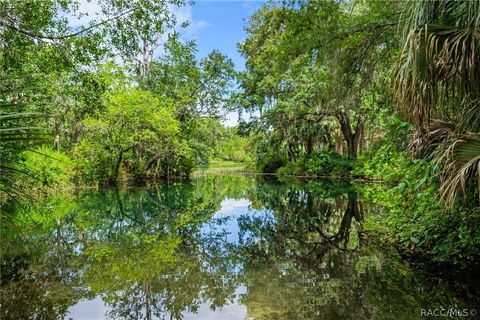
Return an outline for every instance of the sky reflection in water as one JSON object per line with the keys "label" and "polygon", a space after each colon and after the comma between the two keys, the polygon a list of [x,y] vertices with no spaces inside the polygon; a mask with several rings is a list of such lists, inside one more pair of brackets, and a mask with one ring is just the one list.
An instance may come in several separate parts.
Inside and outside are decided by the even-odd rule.
{"label": "sky reflection in water", "polygon": [[[361,201],[361,190],[369,186],[356,186],[343,182],[323,181],[275,180],[254,176],[231,175],[196,178],[192,181],[123,190],[106,190],[46,199],[44,203],[26,208],[19,208],[8,224],[2,223],[2,305],[0,319],[76,319],[324,319],[357,318],[407,319],[420,318],[420,308],[463,303],[452,292],[416,272],[391,249],[365,233],[362,226],[364,219],[378,210]],[[23,225],[21,231],[12,225]]]}

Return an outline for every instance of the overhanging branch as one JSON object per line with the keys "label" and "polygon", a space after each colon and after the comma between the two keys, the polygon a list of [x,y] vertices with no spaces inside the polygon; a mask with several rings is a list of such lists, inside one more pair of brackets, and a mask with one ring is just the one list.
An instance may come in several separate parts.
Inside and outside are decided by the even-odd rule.
{"label": "overhanging branch", "polygon": [[0,26],[2,26],[10,29],[35,39],[44,40],[64,40],[68,38],[74,37],[103,25],[115,20],[117,20],[129,14],[134,12],[139,9],[138,6],[137,8],[133,8],[126,11],[118,15],[108,19],[102,21],[85,28],[76,32],[69,34],[61,36],[56,36],[39,34],[14,26],[16,25],[6,23],[6,22],[0,20]]}

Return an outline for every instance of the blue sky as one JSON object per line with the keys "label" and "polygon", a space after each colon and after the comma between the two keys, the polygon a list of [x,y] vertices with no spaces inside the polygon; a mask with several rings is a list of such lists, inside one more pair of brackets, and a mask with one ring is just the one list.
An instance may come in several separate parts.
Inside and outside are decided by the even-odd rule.
{"label": "blue sky", "polygon": [[[196,1],[193,6],[185,7],[175,10],[180,21],[187,20],[191,22],[187,29],[180,31],[184,40],[196,40],[199,51],[197,55],[198,59],[204,57],[210,52],[215,49],[226,55],[232,59],[238,71],[244,70],[244,59],[239,53],[237,49],[237,44],[245,39],[246,35],[244,29],[247,19],[258,9],[259,9],[264,1],[219,1],[213,0],[207,1]],[[238,115],[235,111],[227,114],[225,119],[222,121],[225,126],[235,126],[238,122]],[[248,120],[248,115],[243,116]]]}
{"label": "blue sky", "polygon": [[244,29],[245,21],[253,12],[261,7],[262,1],[215,1],[196,1],[194,5],[188,9],[191,21],[191,25],[185,32],[185,39],[196,39],[199,49],[198,58],[206,56],[211,50],[216,49],[230,57],[234,62],[237,70],[244,70],[244,60],[237,50],[237,43],[241,42],[245,37]]}

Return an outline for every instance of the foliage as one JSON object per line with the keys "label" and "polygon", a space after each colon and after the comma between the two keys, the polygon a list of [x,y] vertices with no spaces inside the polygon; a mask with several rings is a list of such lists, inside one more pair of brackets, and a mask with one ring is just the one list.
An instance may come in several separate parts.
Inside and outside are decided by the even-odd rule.
{"label": "foliage", "polygon": [[[22,78],[14,79],[5,78],[0,86],[1,91],[0,96],[0,106],[1,110],[0,115],[0,208],[4,201],[13,200],[24,193],[26,189],[19,179],[35,179],[35,175],[32,168],[23,163],[21,157],[21,153],[32,148],[45,141],[49,136],[46,129],[38,125],[38,121],[44,114],[37,112],[29,112],[27,108],[37,104],[22,97],[26,89],[24,86],[27,80]],[[43,97],[39,95],[39,101]]]}
{"label": "foliage", "polygon": [[[182,141],[178,138],[179,128],[179,123],[173,115],[173,108],[168,105],[168,101],[161,101],[147,92],[135,89],[123,92],[113,92],[105,97],[106,111],[93,118],[87,118],[84,123],[86,133],[75,151],[77,155],[79,173],[78,178],[88,183],[112,183],[121,178],[126,179],[132,178],[137,179],[147,178],[149,174],[158,175],[170,175],[170,167],[176,157],[187,158],[182,163],[188,167],[189,147],[182,147]],[[189,172],[190,168],[186,167],[186,172],[178,172],[181,175]]]}
{"label": "foliage", "polygon": [[5,112],[0,114],[0,176],[0,192],[1,190],[0,201],[3,201],[9,198],[14,199],[23,190],[17,180],[19,176],[32,176],[30,168],[24,167],[21,162],[19,153],[25,150],[36,143],[39,137],[36,135],[37,127],[28,127],[21,124],[16,124],[8,123],[10,119],[17,120],[27,120],[33,116],[28,113]]}
{"label": "foliage", "polygon": [[388,87],[389,80],[387,75],[397,53],[396,46],[395,26],[397,22],[398,3],[329,1],[317,2],[290,1],[265,5],[251,17],[246,29],[248,37],[240,46],[241,53],[245,56],[247,69],[241,76],[241,82],[244,93],[242,103],[247,110],[259,110],[261,129],[267,134],[282,140],[281,148],[276,144],[274,148],[283,153],[292,164],[302,157],[310,159],[313,151],[334,146],[337,152],[355,158],[363,148],[365,139],[377,129],[369,117],[376,118],[377,114],[366,101],[365,96],[375,96],[375,101],[384,104],[391,100],[383,88]]}
{"label": "foliage", "polygon": [[427,259],[441,265],[453,265],[457,268],[462,269],[474,268],[479,259],[477,247],[480,240],[479,212],[473,201],[469,203],[458,203],[454,206],[447,209],[438,197],[438,192],[439,179],[432,173],[432,163],[421,159],[412,159],[408,152],[399,150],[397,146],[387,139],[381,142],[379,149],[361,157],[354,167],[353,174],[383,180],[386,184],[369,186],[362,189],[363,196],[368,202],[383,207],[382,211],[376,216],[371,217],[365,228],[378,232],[389,241],[397,244],[402,250],[422,259]]}
{"label": "foliage", "polygon": [[64,153],[54,150],[51,147],[43,146],[30,151],[27,151],[22,154],[22,164],[31,170],[33,175],[33,178],[28,179],[28,184],[32,189],[36,184],[41,191],[43,187],[49,187],[64,191],[73,187],[72,178],[74,174],[74,162]]}
{"label": "foliage", "polygon": [[449,206],[453,205],[459,194],[463,194],[463,201],[475,201],[474,196],[477,193],[477,198],[480,204],[480,188],[477,186],[480,185],[480,134],[469,133],[471,134],[465,134],[451,141],[446,140],[450,143],[445,145],[446,150],[439,149],[444,153],[437,156],[436,162],[444,166],[440,176],[441,180],[440,191],[441,196]]}
{"label": "foliage", "polygon": [[351,169],[351,162],[348,158],[344,157],[333,151],[321,151],[313,154],[311,159],[308,160],[306,164],[306,171],[308,175],[333,176],[337,176],[343,177],[348,176]]}
{"label": "foliage", "polygon": [[408,151],[408,144],[404,138],[412,132],[412,127],[409,123],[403,122],[396,117],[392,117],[387,120],[383,129],[385,134],[379,139],[372,142],[367,150],[360,155],[354,165],[352,174],[356,176],[382,180],[388,183],[395,183],[401,180],[404,176],[404,169],[412,167],[417,163],[425,163],[424,161],[412,159]]}
{"label": "foliage", "polygon": [[[230,166],[231,172],[247,166],[262,172],[314,176],[357,177],[384,181],[384,185],[366,187],[362,196],[384,213],[367,221],[368,228],[379,231],[406,251],[436,262],[466,269],[478,266],[480,178],[479,174],[480,38],[480,5],[474,1],[293,1],[270,2],[262,6],[245,23],[246,38],[238,46],[247,63],[245,71],[238,73],[229,57],[216,50],[198,59],[199,49],[194,41],[183,41],[175,17],[175,6],[184,4],[184,0],[94,0],[88,3],[98,9],[98,15],[85,19],[80,0],[0,1],[0,192],[1,209],[15,208],[19,195],[39,194],[44,190],[68,189],[72,181],[80,185],[140,184],[147,181],[188,176],[195,166]],[[51,242],[59,217],[70,211],[73,201],[65,203],[47,219],[37,211],[31,214],[49,230],[38,235],[47,246],[61,247],[70,257],[87,253],[75,265],[62,265],[61,274],[73,274],[68,269],[88,265],[87,280],[100,291],[119,280],[136,283],[127,290],[112,290],[107,297],[115,303],[115,319],[131,309],[143,316],[141,303],[169,301],[165,296],[149,299],[151,290],[164,290],[155,273],[180,267],[203,274],[201,262],[180,259],[192,253],[195,258],[207,252],[184,244],[184,235],[195,229],[190,222],[205,218],[195,213],[211,213],[223,193],[239,199],[249,193],[253,207],[271,209],[283,224],[248,216],[242,221],[252,234],[273,242],[272,246],[252,236],[249,249],[270,260],[272,251],[290,262],[291,255],[314,251],[317,256],[341,244],[345,248],[359,248],[361,231],[348,240],[352,220],[363,220],[355,189],[325,191],[321,182],[311,182],[306,191],[294,184],[287,190],[258,184],[221,190],[215,177],[205,183],[216,201],[205,203],[201,194],[160,215],[167,196],[181,202],[184,190],[173,186],[170,194],[152,190],[141,198],[155,197],[154,204],[140,201],[136,211],[125,201],[108,202],[102,210],[119,216],[98,215],[99,208],[87,208],[76,223],[63,231],[73,237],[78,234],[83,251]],[[37,288],[24,297],[43,296],[46,306],[59,298],[49,296],[47,276],[56,269],[46,264]],[[230,129],[222,124],[227,112],[250,113],[250,120]],[[378,255],[364,255],[354,269],[363,274],[370,264],[376,268],[382,263]],[[60,312],[77,297],[78,278],[73,278]],[[326,220],[335,219],[334,229],[323,229],[318,213]],[[2,209],[2,216],[14,218],[16,211]],[[267,289],[259,295],[271,289],[256,278],[251,282]],[[144,205],[158,214],[146,218]],[[190,304],[186,303],[175,310],[176,317]],[[300,279],[302,272],[293,271],[290,279]],[[397,102],[403,122],[394,113]],[[330,288],[341,288],[341,282],[333,281]],[[108,271],[105,278],[97,278],[101,270]],[[251,195],[255,189],[266,191],[261,195]],[[303,246],[314,238],[313,249]],[[13,296],[18,288],[14,285],[8,289]],[[19,224],[29,225],[25,214]],[[116,189],[113,197],[122,198],[121,192]],[[37,248],[41,257],[48,248]],[[215,264],[222,272],[229,266]],[[328,196],[317,200],[312,194]],[[20,268],[13,261],[10,269]],[[403,29],[403,38],[396,30]]]}
{"label": "foliage", "polygon": [[204,166],[208,164],[213,159],[219,159],[229,161],[242,162],[246,159],[247,138],[239,135],[236,127],[224,127],[219,120],[210,118],[200,118],[192,121],[189,130],[189,142],[195,155],[197,165]]}
{"label": "foliage", "polygon": [[236,74],[232,60],[215,50],[200,60],[196,59],[195,55],[198,50],[194,42],[182,43],[178,38],[178,34],[170,35],[165,45],[165,54],[157,60],[152,61],[149,73],[141,82],[142,86],[150,91],[155,95],[170,98],[176,107],[176,116],[183,124],[189,124],[194,118],[203,117],[218,118],[224,116],[226,112],[232,108],[233,90]]}
{"label": "foliage", "polygon": [[402,122],[396,118],[392,118],[386,123],[384,136],[370,145],[369,149],[360,156],[355,163],[352,173],[357,176],[383,181],[382,185],[369,185],[362,189],[362,197],[369,203],[383,208],[377,215],[369,218],[365,225],[368,230],[378,233],[386,240],[397,245],[405,252],[422,261],[431,261],[438,265],[448,266],[453,265],[458,269],[473,269],[479,258],[476,248],[480,240],[480,234],[478,209],[474,204],[475,200],[471,197],[469,202],[458,202],[453,206],[446,209],[438,194],[439,185],[441,181],[438,176],[439,166],[430,160],[412,158],[408,142],[404,139],[413,132],[413,126],[408,123]]}
{"label": "foliage", "polygon": [[466,206],[456,206],[445,211],[436,197],[437,185],[434,180],[428,177],[420,178],[425,171],[425,164],[411,167],[404,167],[402,174],[404,177],[393,187],[388,188],[380,185],[364,189],[365,199],[383,207],[384,211],[377,216],[370,218],[373,224],[366,224],[367,229],[379,231],[381,235],[391,242],[396,243],[404,251],[415,257],[432,261],[438,265],[452,265],[459,269],[474,269],[479,260],[478,249],[480,234],[479,222],[480,217],[478,207]]}
{"label": "foliage", "polygon": [[346,157],[340,155],[334,151],[328,150],[321,150],[319,151],[315,151],[309,159],[301,158],[293,163],[289,162],[277,170],[277,173],[283,175],[287,174],[296,175],[314,176],[333,177],[348,177],[351,169],[351,160]]}
{"label": "foliage", "polygon": [[245,164],[240,162],[227,161],[223,160],[212,160],[208,162],[208,166],[201,166],[197,167],[193,174],[196,175],[224,174],[229,173],[242,173],[246,171],[246,170],[251,168],[246,168]]}
{"label": "foliage", "polygon": [[280,175],[303,175],[304,164],[303,159],[300,159],[293,163],[289,162],[285,165],[281,167],[276,170],[276,173]]}
{"label": "foliage", "polygon": [[[477,247],[480,240],[479,213],[475,195],[479,191],[475,185],[478,157],[477,138],[478,90],[478,34],[479,12],[477,3],[449,1],[439,2],[417,1],[406,7],[404,49],[395,74],[395,95],[408,119],[413,121],[415,128],[411,149],[424,159],[413,160],[404,143],[399,143],[398,138],[406,137],[406,133],[386,134],[377,148],[364,155],[356,165],[356,173],[379,178],[395,184],[383,193],[384,187],[376,187],[366,193],[366,198],[385,207],[385,214],[375,219],[374,229],[381,227],[382,232],[395,241],[406,251],[439,263],[471,270],[475,268],[479,260]],[[457,198],[463,192],[463,201]]]}
{"label": "foliage", "polygon": [[445,1],[439,2],[417,1],[405,7],[404,44],[402,55],[396,66],[395,83],[395,95],[406,118],[412,120],[416,129],[416,136],[414,142],[415,149],[434,159],[444,167],[442,174],[442,184],[439,191],[450,207],[461,193],[466,199],[473,193],[480,193],[480,185],[473,183],[477,178],[478,157],[480,153],[475,141],[480,129],[479,115],[480,99],[480,49],[480,5],[474,1]]}
{"label": "foliage", "polygon": [[[0,8],[1,65],[2,89],[0,99],[2,107],[1,124],[2,191],[1,200],[13,199],[25,189],[21,186],[27,179],[21,178],[36,170],[19,161],[21,152],[42,143],[72,159],[76,164],[74,181],[79,184],[112,184],[121,181],[139,182],[148,179],[187,176],[194,166],[218,155],[222,139],[233,139],[232,143],[245,143],[236,137],[211,135],[204,141],[193,122],[209,117],[221,133],[225,131],[219,120],[231,108],[232,92],[236,75],[232,61],[216,50],[201,59],[196,59],[197,44],[180,40],[178,31],[189,23],[178,26],[175,15],[175,8],[186,3],[182,1],[111,1],[95,0],[88,4],[97,12],[87,15],[81,1],[42,1],[1,1]],[[224,144],[222,157],[239,160],[244,157],[242,149],[233,150]],[[50,162],[43,170],[58,166],[46,155],[44,162]],[[53,178],[47,182],[52,185],[60,179]],[[141,99],[152,101],[142,105]],[[123,66],[118,68],[113,61]]]}
{"label": "foliage", "polygon": [[247,147],[248,139],[237,134],[237,128],[235,127],[224,129],[225,133],[223,138],[219,141],[218,145],[218,149],[214,157],[220,158],[226,160],[237,162],[243,162],[246,157],[246,151]]}
{"label": "foliage", "polygon": [[407,18],[405,24],[403,53],[397,67],[395,82],[395,93],[403,108],[413,121],[417,128],[424,134],[428,128],[431,117],[443,119],[448,115],[453,115],[456,123],[464,125],[463,129],[476,130],[480,129],[477,117],[473,116],[475,112],[471,107],[478,111],[480,92],[480,73],[479,66],[480,52],[478,48],[480,41],[480,7],[477,1],[447,1],[439,2],[417,1],[405,9]]}
{"label": "foliage", "polygon": [[252,134],[249,138],[249,153],[252,160],[253,158],[254,165],[250,165],[258,170],[258,171],[266,173],[275,173],[277,169],[286,164],[288,160],[285,154],[281,139],[275,134],[270,134],[261,132],[257,134]]}

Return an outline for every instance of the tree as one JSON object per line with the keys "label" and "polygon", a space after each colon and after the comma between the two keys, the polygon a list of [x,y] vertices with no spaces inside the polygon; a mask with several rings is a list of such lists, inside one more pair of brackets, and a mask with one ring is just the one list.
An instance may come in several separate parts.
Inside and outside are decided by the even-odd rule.
{"label": "tree", "polygon": [[147,92],[136,89],[128,89],[124,91],[114,92],[106,96],[106,111],[84,121],[86,132],[77,148],[83,174],[92,182],[99,180],[108,183],[117,181],[120,177],[120,168],[124,165],[127,176],[139,179],[147,177],[147,173],[151,171],[159,175],[169,175],[171,169],[167,160],[182,150],[188,154],[188,147],[184,146],[178,136],[179,130],[179,122],[174,118],[173,108],[168,101],[161,101]]}
{"label": "tree", "polygon": [[215,50],[199,61],[195,57],[198,48],[194,42],[181,43],[177,34],[172,34],[166,44],[164,54],[152,62],[150,74],[142,82],[144,88],[150,90],[156,95],[171,98],[176,105],[177,118],[183,123],[188,124],[192,119],[203,117],[221,118],[232,106],[236,72],[232,60]]}
{"label": "tree", "polygon": [[[27,168],[20,168],[17,158],[24,149],[32,146],[34,142],[45,142],[44,138],[48,137],[58,150],[69,150],[81,139],[83,132],[82,124],[84,119],[103,110],[102,96],[108,89],[97,73],[99,66],[119,55],[128,63],[137,58],[141,58],[138,68],[142,76],[146,74],[153,50],[174,27],[175,23],[172,6],[183,5],[183,1],[157,1],[143,0],[133,1],[101,0],[89,2],[90,7],[98,8],[98,14],[86,23],[75,20],[84,17],[85,13],[78,11],[81,3],[77,1],[63,1],[57,0],[39,1],[28,0],[24,1],[0,1],[0,76],[8,90],[2,90],[0,97],[2,107],[1,126],[2,139],[0,149],[3,168],[1,173],[2,189],[13,196],[18,173],[31,171]],[[16,164],[7,169],[6,161]]]}
{"label": "tree", "polygon": [[219,120],[224,117],[228,111],[234,109],[234,87],[236,79],[236,74],[232,60],[217,51],[213,51],[199,61],[195,56],[198,48],[194,42],[182,43],[178,38],[178,34],[172,34],[165,44],[163,54],[152,62],[150,72],[145,78],[141,79],[141,86],[160,99],[169,99],[175,107],[175,116],[180,122],[180,129],[182,134],[188,142],[195,155],[197,164],[206,164],[215,151],[216,146],[223,137],[222,133],[224,129]]}
{"label": "tree", "polygon": [[401,57],[397,64],[395,79],[395,95],[406,117],[414,123],[416,130],[416,137],[412,145],[418,151],[442,164],[445,168],[441,174],[442,184],[440,188],[441,196],[451,205],[462,191],[465,195],[474,184],[472,180],[478,179],[477,191],[480,195],[480,146],[478,142],[480,138],[480,43],[480,3],[473,1],[445,1],[439,2],[418,1],[405,7],[404,46]]}
{"label": "tree", "polygon": [[388,86],[388,80],[385,76],[396,53],[395,48],[396,41],[395,30],[398,3],[390,2],[386,3],[370,2],[363,3],[337,2],[314,2],[290,1],[280,5],[274,4],[266,5],[252,16],[247,27],[248,38],[240,46],[240,50],[247,60],[247,70],[243,75],[242,85],[245,93],[244,103],[247,108],[260,110],[260,115],[281,107],[277,120],[268,124],[283,132],[289,150],[294,145],[304,144],[308,154],[316,134],[315,130],[308,132],[304,143],[298,139],[286,134],[288,127],[309,127],[311,123],[333,118],[338,123],[336,129],[342,138],[345,148],[339,146],[339,150],[345,149],[348,157],[355,158],[364,144],[365,137],[369,134],[364,125],[369,122],[369,107],[363,103],[365,95],[376,93],[380,101],[389,101],[388,95],[378,89]]}

